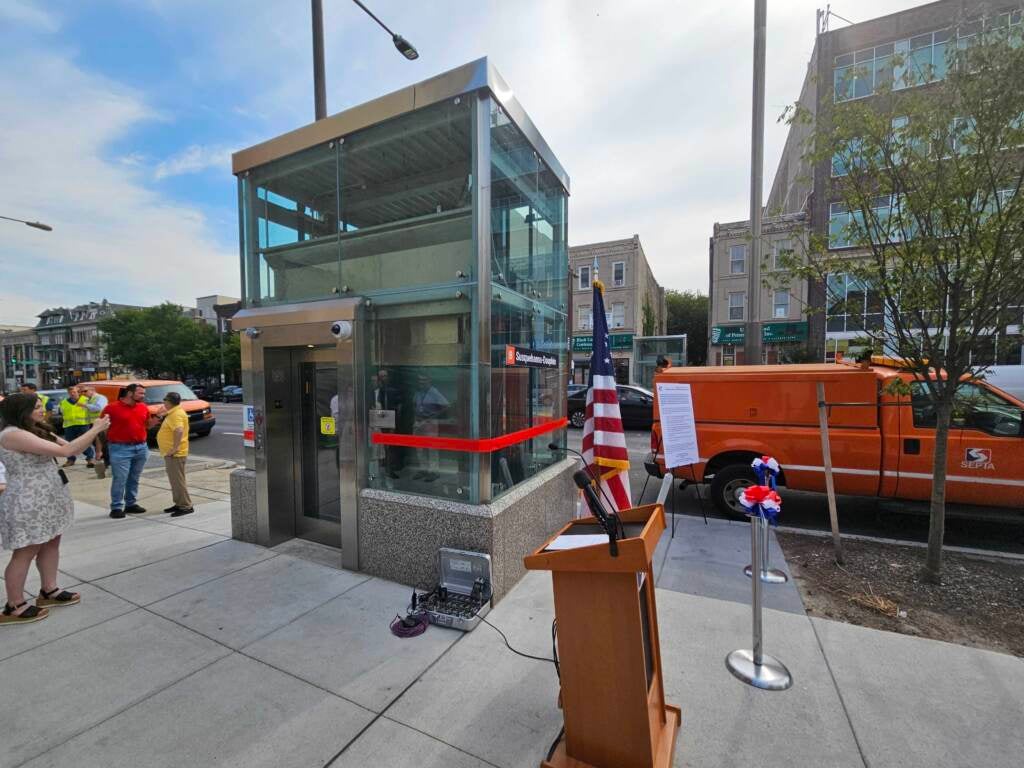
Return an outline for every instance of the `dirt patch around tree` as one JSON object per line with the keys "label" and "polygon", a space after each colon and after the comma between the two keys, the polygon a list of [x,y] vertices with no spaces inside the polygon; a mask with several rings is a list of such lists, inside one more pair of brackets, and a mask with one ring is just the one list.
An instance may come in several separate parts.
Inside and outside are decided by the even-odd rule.
{"label": "dirt patch around tree", "polygon": [[942,585],[927,584],[921,576],[926,552],[923,548],[860,540],[843,540],[844,566],[835,563],[831,538],[777,532],[777,536],[797,584],[808,614],[874,628],[1008,653],[1024,658],[1024,562],[951,552],[944,554]]}

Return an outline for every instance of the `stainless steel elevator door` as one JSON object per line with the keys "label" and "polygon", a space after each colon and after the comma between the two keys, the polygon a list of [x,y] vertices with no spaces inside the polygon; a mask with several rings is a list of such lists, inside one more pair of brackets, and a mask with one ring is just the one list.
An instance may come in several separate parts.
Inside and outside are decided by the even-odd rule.
{"label": "stainless steel elevator door", "polygon": [[300,405],[296,432],[300,449],[299,496],[300,501],[295,510],[295,532],[297,536],[335,547],[341,547],[340,525],[341,521],[340,456],[338,426],[338,363],[318,359],[316,352],[310,351],[305,353],[293,353],[293,360],[296,364]]}

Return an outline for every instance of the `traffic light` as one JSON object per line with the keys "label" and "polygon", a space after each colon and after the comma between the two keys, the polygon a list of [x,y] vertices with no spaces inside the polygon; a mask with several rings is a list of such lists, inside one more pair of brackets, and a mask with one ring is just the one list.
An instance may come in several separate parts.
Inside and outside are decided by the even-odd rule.
{"label": "traffic light", "polygon": [[11,359],[11,363],[14,367],[18,365],[18,359],[16,355],[12,355]]}

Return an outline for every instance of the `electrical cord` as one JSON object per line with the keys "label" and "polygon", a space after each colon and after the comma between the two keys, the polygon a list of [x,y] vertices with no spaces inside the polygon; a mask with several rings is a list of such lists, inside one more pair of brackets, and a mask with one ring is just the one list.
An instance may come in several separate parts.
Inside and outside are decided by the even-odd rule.
{"label": "electrical cord", "polygon": [[[560,681],[560,667],[557,650],[557,619],[553,619],[551,632],[552,642],[552,658],[540,657],[522,652],[512,647],[504,633],[485,618],[481,616],[481,620],[497,632],[502,638],[507,648],[514,653],[525,658],[552,663],[555,668],[556,674]],[[546,760],[550,761],[557,747],[565,734],[564,723],[548,751]]]}
{"label": "electrical cord", "polygon": [[418,636],[424,633],[429,625],[429,620],[425,613],[420,612],[403,617],[396,614],[390,625],[390,629],[393,634],[398,637],[404,639]]}
{"label": "electrical cord", "polygon": [[507,648],[514,653],[522,657],[534,660],[551,663],[556,666],[556,672],[558,672],[558,661],[554,658],[542,657],[529,654],[518,650],[511,646],[505,634],[497,627],[490,622],[485,617],[481,617],[481,621],[489,626],[497,632],[502,638]]}

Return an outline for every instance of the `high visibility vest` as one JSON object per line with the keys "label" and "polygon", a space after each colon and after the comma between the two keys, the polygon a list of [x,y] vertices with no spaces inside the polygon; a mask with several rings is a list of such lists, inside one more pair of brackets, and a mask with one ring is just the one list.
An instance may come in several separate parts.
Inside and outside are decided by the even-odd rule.
{"label": "high visibility vest", "polygon": [[62,401],[59,405],[63,421],[63,427],[78,426],[82,426],[86,425],[88,420],[87,416],[88,412],[79,404],[85,402],[85,398],[83,397],[73,404],[69,398]]}
{"label": "high visibility vest", "polygon": [[44,411],[48,411],[48,405],[49,397],[44,394],[40,393],[36,393],[39,400],[41,401]]}

